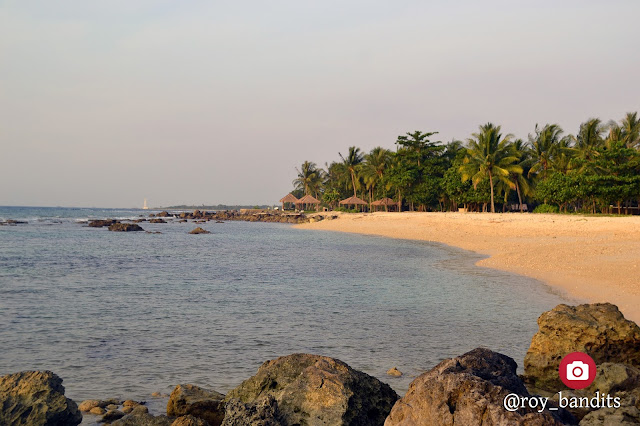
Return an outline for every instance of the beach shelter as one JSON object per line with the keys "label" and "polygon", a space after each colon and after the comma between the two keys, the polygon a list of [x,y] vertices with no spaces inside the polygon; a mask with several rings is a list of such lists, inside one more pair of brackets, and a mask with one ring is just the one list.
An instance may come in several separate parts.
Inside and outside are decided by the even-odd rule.
{"label": "beach shelter", "polygon": [[295,205],[299,200],[292,194],[290,193],[288,194],[279,201],[282,203],[282,209],[284,212],[285,208],[285,204],[288,203]]}
{"label": "beach shelter", "polygon": [[339,202],[340,205],[344,205],[349,206],[351,205],[356,206],[360,205],[360,206],[364,205],[368,205],[369,204],[365,201],[355,196],[353,196]]}
{"label": "beach shelter", "polygon": [[385,211],[388,211],[388,207],[397,205],[398,204],[391,199],[387,197],[382,198],[371,203],[371,205],[376,207],[380,206],[384,206],[385,207]]}
{"label": "beach shelter", "polygon": [[296,202],[296,204],[301,205],[303,210],[305,210],[304,206],[310,205],[314,205],[314,206],[317,212],[320,202],[320,201],[310,195],[305,195]]}

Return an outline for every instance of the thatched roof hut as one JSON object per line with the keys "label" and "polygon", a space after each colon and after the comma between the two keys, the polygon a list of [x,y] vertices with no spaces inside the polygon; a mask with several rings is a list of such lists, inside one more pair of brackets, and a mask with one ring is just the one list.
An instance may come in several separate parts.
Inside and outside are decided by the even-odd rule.
{"label": "thatched roof hut", "polygon": [[297,205],[303,205],[303,206],[311,204],[315,205],[317,211],[319,205],[321,202],[312,196],[310,195],[305,195],[296,202]]}
{"label": "thatched roof hut", "polygon": [[384,206],[385,207],[385,211],[388,211],[388,207],[391,206],[396,206],[397,204],[396,202],[391,199],[387,197],[382,198],[371,203],[371,205],[376,207],[380,206]]}
{"label": "thatched roof hut", "polygon": [[279,201],[282,203],[282,210],[285,210],[285,203],[289,203],[294,204],[298,203],[299,200],[291,193],[288,194]]}
{"label": "thatched roof hut", "polygon": [[355,196],[353,196],[339,202],[340,205],[367,205],[369,204],[365,201]]}

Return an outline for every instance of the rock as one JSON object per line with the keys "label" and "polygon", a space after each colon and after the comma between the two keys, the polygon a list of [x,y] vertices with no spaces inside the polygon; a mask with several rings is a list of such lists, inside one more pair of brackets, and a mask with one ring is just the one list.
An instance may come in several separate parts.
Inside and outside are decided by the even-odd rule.
{"label": "rock", "polygon": [[133,407],[137,406],[141,404],[142,403],[131,400],[126,400],[122,403],[123,407]]}
{"label": "rock", "polygon": [[108,231],[121,232],[144,231],[144,229],[138,225],[136,224],[135,224],[116,223],[111,225],[108,227]]}
{"label": "rock", "polygon": [[135,411],[123,417],[122,418],[111,423],[114,426],[171,426],[172,420],[168,417],[164,415],[156,416],[151,415],[147,413],[136,412]]}
{"label": "rock", "polygon": [[180,223],[185,223],[189,221],[186,219],[181,219],[177,222]]}
{"label": "rock", "polygon": [[405,396],[395,404],[384,426],[404,425],[562,425],[564,421],[576,423],[570,414],[561,409],[553,414],[547,410],[538,414],[536,409],[520,409],[514,412],[507,411],[502,403],[507,395],[513,393],[525,396],[529,395],[523,383],[516,374],[517,365],[514,360],[504,355],[482,348],[477,348],[461,356],[443,361],[431,370],[421,375],[412,382]]}
{"label": "rock", "polygon": [[126,415],[122,412],[118,410],[114,409],[110,410],[108,410],[103,416],[101,420],[101,422],[112,422],[116,420],[120,419]]}
{"label": "rock", "polygon": [[118,406],[122,404],[122,401],[116,398],[112,398],[102,401],[100,406],[105,407],[109,405],[113,405]]}
{"label": "rock", "polygon": [[220,220],[216,220],[215,223],[225,223],[225,222]]}
{"label": "rock", "polygon": [[217,426],[221,424],[224,416],[224,395],[212,390],[207,390],[191,384],[182,384],[175,387],[170,396],[167,406],[167,414],[170,416],[180,416],[189,415],[206,420],[212,426]]}
{"label": "rock", "polygon": [[337,424],[360,425],[382,425],[398,396],[389,386],[366,374],[353,369],[343,362],[329,357],[306,354],[294,354],[265,362],[255,375],[227,394],[226,401],[236,399],[242,402],[257,405],[272,397],[277,404],[278,411],[285,424]]}
{"label": "rock", "polygon": [[65,389],[62,385],[62,379],[50,371],[30,371],[12,374],[0,377],[0,424],[15,425],[78,425],[82,420],[82,416],[75,402],[64,396]]}
{"label": "rock", "polygon": [[167,223],[166,221],[162,219],[157,218],[155,219],[151,219],[150,218],[149,223],[161,223],[165,224]]}
{"label": "rock", "polygon": [[134,408],[135,407],[128,406],[127,407],[123,407],[122,411],[124,414],[128,414],[132,412]]}
{"label": "rock", "polygon": [[191,231],[190,230],[190,234],[210,234],[210,232],[200,227],[198,227]]}
{"label": "rock", "polygon": [[107,227],[113,224],[115,224],[119,222],[113,219],[107,219],[105,220],[93,220],[89,222],[88,226],[91,227]]}
{"label": "rock", "polygon": [[566,388],[559,379],[558,370],[561,359],[567,354],[576,351],[584,352],[591,356],[597,365],[606,362],[623,363],[640,367],[640,327],[633,322],[625,319],[616,306],[608,303],[598,303],[572,306],[562,304],[549,311],[542,314],[538,319],[539,330],[533,337],[528,351],[524,359],[525,379],[526,383],[535,388],[555,392]]}
{"label": "rock", "polygon": [[589,394],[594,394],[597,390],[602,394],[614,394],[621,391],[627,391],[640,390],[640,369],[634,367],[629,365],[617,363],[604,363],[597,366],[597,372],[593,383],[586,389]]}
{"label": "rock", "polygon": [[102,415],[106,413],[106,411],[104,408],[97,406],[92,408],[91,408],[89,412],[92,414],[97,415]]}
{"label": "rock", "polygon": [[586,415],[579,423],[580,426],[608,426],[631,425],[636,425],[640,424],[640,410],[634,406],[625,406],[627,407],[611,408],[603,408],[592,412]]}
{"label": "rock", "polygon": [[78,405],[78,409],[83,412],[89,412],[92,408],[97,407],[101,404],[99,400],[85,400],[80,404]]}
{"label": "rock", "polygon": [[105,407],[108,410],[116,410],[120,407],[118,405],[114,404],[110,404]]}
{"label": "rock", "polygon": [[[176,419],[170,426],[209,426],[209,423],[202,419],[189,415],[185,416],[182,416]],[[244,423],[247,424],[249,423]]]}
{"label": "rock", "polygon": [[403,373],[399,371],[396,367],[392,367],[394,368],[389,369],[386,374],[391,376],[398,377],[402,376],[403,374]]}
{"label": "rock", "polygon": [[276,399],[272,396],[268,396],[255,404],[251,403],[244,403],[237,399],[227,400],[224,420],[221,426],[243,426],[247,425],[266,426],[277,426],[285,424],[278,410]]}
{"label": "rock", "polygon": [[145,414],[149,412],[148,407],[147,407],[143,405],[139,405],[134,407],[132,412],[135,414]]}
{"label": "rock", "polygon": [[157,217],[169,217],[173,216],[166,211],[163,211],[155,215]]}

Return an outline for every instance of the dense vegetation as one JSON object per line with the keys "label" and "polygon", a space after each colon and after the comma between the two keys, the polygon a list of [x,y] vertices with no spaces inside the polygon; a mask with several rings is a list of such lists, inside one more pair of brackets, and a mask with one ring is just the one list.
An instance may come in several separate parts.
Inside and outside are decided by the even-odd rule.
{"label": "dense vegetation", "polygon": [[395,151],[378,146],[367,153],[352,145],[345,154],[339,153],[340,160],[327,164],[324,170],[312,162],[306,160],[297,171],[294,194],[298,197],[309,194],[322,201],[324,205],[337,209],[339,200],[356,195],[368,202],[384,197],[399,201],[402,210],[437,211],[456,210],[461,207],[477,211],[515,210],[537,206],[537,211],[589,212],[611,212],[611,207],[636,207],[640,198],[640,121],[636,112],[627,114],[620,122],[603,123],[600,119],[591,119],[581,124],[576,135],[566,134],[558,124],[537,125],[526,141],[502,132],[501,127],[490,123],[483,125],[464,142],[454,140],[448,143],[432,140],[437,133],[416,131],[397,138]]}

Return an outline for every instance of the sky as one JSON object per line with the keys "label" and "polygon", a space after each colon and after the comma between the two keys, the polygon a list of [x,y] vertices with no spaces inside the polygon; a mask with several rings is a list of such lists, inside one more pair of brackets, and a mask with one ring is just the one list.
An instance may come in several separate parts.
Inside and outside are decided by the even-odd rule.
{"label": "sky", "polygon": [[298,165],[307,160],[325,166],[354,145],[368,151],[377,145],[392,149],[397,136],[413,130],[438,131],[437,140],[466,139],[486,121],[501,125],[504,132],[526,139],[537,123],[559,123],[567,133],[576,133],[580,123],[592,117],[620,120],[627,111],[640,111],[640,57],[638,53],[640,1],[477,1],[371,0],[273,1],[63,0],[0,0],[0,205],[110,207],[141,207],[145,197],[151,207],[181,204],[274,204],[291,190]]}

